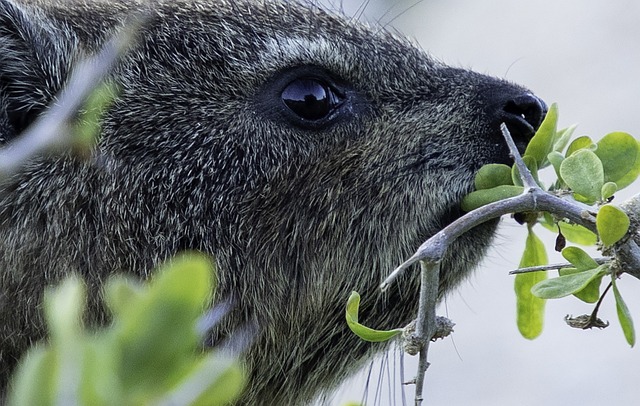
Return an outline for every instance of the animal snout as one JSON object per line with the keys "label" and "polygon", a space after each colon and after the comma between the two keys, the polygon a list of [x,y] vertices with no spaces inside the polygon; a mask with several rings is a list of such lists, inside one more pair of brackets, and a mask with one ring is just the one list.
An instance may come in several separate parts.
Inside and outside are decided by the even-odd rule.
{"label": "animal snout", "polygon": [[506,124],[515,142],[519,149],[523,150],[541,124],[547,112],[547,106],[543,100],[528,92],[525,92],[517,96],[508,98],[501,106],[501,110],[498,114],[499,120]]}

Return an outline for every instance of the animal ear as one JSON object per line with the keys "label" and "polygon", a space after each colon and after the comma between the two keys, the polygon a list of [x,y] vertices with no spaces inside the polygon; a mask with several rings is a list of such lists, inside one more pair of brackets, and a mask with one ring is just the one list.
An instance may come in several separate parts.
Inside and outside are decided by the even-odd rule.
{"label": "animal ear", "polygon": [[71,34],[58,27],[40,13],[16,4],[9,0],[0,0],[0,144],[12,139],[28,126],[51,102],[55,94],[61,89],[69,69],[74,41],[70,40]]}

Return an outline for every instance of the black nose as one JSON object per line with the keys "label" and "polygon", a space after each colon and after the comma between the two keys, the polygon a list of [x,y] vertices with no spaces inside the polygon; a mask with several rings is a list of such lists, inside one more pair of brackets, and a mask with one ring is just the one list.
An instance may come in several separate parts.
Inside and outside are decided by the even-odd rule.
{"label": "black nose", "polygon": [[502,110],[498,115],[499,119],[507,125],[512,136],[518,147],[524,149],[529,140],[531,139],[542,122],[547,112],[547,106],[541,99],[530,93],[526,92],[506,100],[502,106]]}

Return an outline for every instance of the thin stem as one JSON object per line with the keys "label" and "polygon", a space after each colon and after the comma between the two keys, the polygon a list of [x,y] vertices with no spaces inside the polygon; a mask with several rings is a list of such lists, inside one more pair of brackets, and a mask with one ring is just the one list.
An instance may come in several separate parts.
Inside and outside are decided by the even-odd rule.
{"label": "thin stem", "polygon": [[613,285],[613,282],[610,282],[605,289],[599,299],[590,316],[590,321],[593,322],[597,319],[597,314],[605,296]]}
{"label": "thin stem", "polygon": [[434,335],[436,328],[436,315],[435,311],[438,292],[440,267],[439,263],[429,263],[421,260],[421,281],[420,300],[418,314],[416,322],[416,330],[414,334],[421,344],[418,371],[416,377],[416,386],[415,405],[420,406],[424,399],[423,392],[426,370],[429,364],[427,358],[430,341]]}
{"label": "thin stem", "polygon": [[525,189],[539,188],[539,186],[535,180],[532,174],[522,158],[505,123],[502,123],[500,126],[501,131],[510,151],[510,155],[513,159],[518,170]]}
{"label": "thin stem", "polygon": [[[573,267],[572,263],[556,263],[558,264],[553,264],[538,266],[522,268],[510,271],[508,275],[514,275],[535,272],[553,270],[557,270],[559,269]],[[601,265],[611,261],[613,259],[609,257],[603,257],[599,258],[594,258],[594,259],[598,265]]]}

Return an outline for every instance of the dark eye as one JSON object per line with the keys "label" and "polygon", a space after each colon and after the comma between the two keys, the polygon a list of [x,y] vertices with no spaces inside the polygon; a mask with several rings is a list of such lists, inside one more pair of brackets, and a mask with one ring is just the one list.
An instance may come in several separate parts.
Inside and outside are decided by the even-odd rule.
{"label": "dark eye", "polygon": [[294,113],[302,119],[315,121],[323,119],[329,116],[340,103],[340,98],[330,86],[323,82],[312,78],[298,78],[289,83],[282,92],[281,97],[286,106]]}

